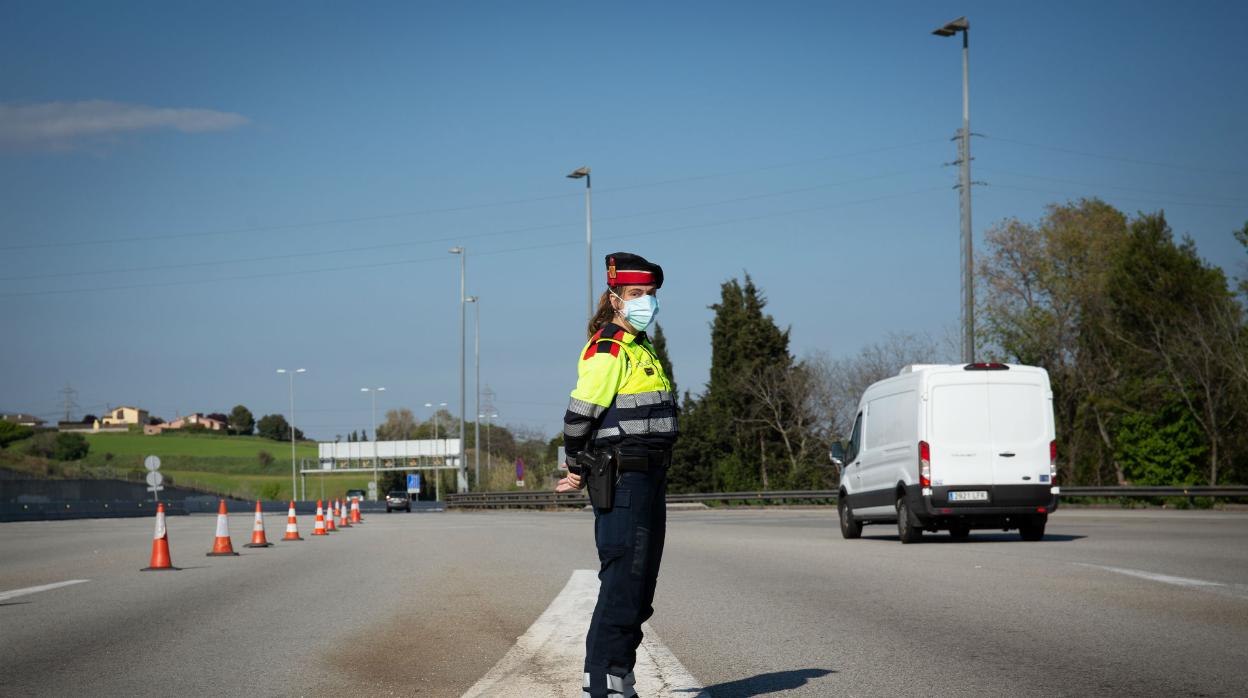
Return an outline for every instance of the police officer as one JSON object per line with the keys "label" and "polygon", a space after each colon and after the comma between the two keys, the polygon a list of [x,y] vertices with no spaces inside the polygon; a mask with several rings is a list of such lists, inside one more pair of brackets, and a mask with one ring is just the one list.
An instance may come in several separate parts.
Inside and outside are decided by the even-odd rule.
{"label": "police officer", "polygon": [[587,636],[583,696],[635,696],[633,669],[642,635],[641,624],[653,615],[652,605],[664,542],[666,517],[666,476],[678,430],[674,395],[669,381],[646,334],[658,310],[657,290],[663,285],[663,268],[637,255],[623,252],[607,255],[607,286],[588,328],[589,340],[579,356],[577,384],[564,419],[564,441],[569,473],[559,484],[559,492],[584,487],[587,479],[576,461],[582,451],[610,455],[618,472],[613,485],[613,502],[610,508],[595,506],[595,539],[600,561],[600,591]]}

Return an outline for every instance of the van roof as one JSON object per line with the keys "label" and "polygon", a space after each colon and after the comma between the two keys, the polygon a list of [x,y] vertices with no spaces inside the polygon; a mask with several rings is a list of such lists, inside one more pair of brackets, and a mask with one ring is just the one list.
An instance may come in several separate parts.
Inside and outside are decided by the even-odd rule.
{"label": "van roof", "polygon": [[[971,364],[957,363],[959,364],[913,364],[905,366],[899,371],[898,376],[916,373],[966,371]],[[1004,369],[999,368],[995,370],[1016,370],[1024,372],[1045,372],[1045,369],[1039,367],[1015,364],[991,364],[995,366],[1004,366]]]}

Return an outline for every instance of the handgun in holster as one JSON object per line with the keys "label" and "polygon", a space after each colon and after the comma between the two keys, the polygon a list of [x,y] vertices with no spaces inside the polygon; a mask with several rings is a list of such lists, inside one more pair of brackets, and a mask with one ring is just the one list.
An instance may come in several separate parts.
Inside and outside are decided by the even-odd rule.
{"label": "handgun in holster", "polygon": [[587,488],[591,503],[596,509],[607,510],[612,509],[614,502],[614,491],[617,478],[617,462],[610,450],[594,451],[585,450],[577,454],[576,461],[582,472],[582,476],[587,478]]}

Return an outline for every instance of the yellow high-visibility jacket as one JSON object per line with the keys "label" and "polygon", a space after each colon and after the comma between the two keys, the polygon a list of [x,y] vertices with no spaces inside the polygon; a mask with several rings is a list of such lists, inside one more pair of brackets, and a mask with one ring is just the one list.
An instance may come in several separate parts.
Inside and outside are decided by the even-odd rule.
{"label": "yellow high-visibility jacket", "polygon": [[675,397],[672,387],[645,333],[634,335],[609,322],[583,348],[578,365],[578,381],[564,418],[564,445],[568,461],[573,462],[580,450],[608,445],[637,446],[649,449],[666,449],[674,445],[678,432]]}

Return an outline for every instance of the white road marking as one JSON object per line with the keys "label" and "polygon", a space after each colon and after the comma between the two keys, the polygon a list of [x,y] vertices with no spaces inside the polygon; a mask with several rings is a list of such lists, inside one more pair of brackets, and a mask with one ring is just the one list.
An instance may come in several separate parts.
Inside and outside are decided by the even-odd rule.
{"label": "white road marking", "polygon": [[4,592],[0,592],[0,602],[6,601],[10,599],[22,596],[41,592],[90,581],[83,579],[76,580],[70,580],[38,586],[19,589]]}
{"label": "white road marking", "polygon": [[1109,571],[1125,575],[1182,587],[1195,588],[1202,588],[1217,591],[1227,591],[1240,597],[1244,585],[1234,585],[1192,578],[1181,577],[1156,573],[1140,570],[1084,563],[1073,563],[1077,565]]}
{"label": "white road marking", "polygon": [[[479,698],[502,695],[581,698],[582,688],[585,637],[598,593],[597,573],[593,570],[576,570],[558,596],[499,662],[465,693],[463,698]],[[647,623],[643,628],[645,638],[637,654],[637,664],[634,670],[637,694],[650,698],[710,698],[701,685],[661,642]]]}
{"label": "white road marking", "polygon": [[1180,577],[1155,573],[1139,570],[1084,563],[1074,563],[1078,565],[1110,571],[1129,576],[1185,587],[1219,587],[1224,585],[1220,583],[1197,579]]}

